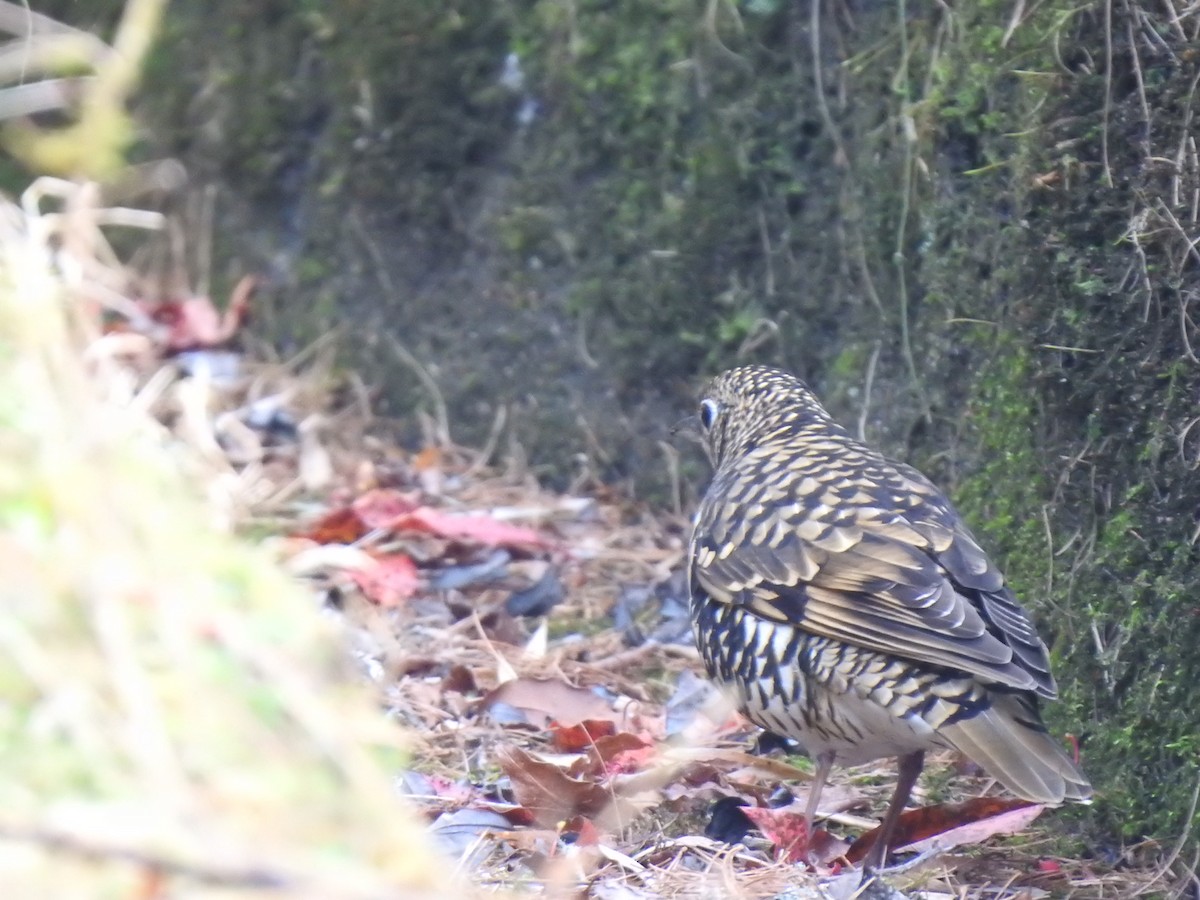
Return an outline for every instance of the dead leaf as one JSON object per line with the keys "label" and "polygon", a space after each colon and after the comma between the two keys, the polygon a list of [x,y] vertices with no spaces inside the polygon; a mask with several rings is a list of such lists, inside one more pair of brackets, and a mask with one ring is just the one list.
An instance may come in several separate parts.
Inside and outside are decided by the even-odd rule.
{"label": "dead leaf", "polygon": [[502,522],[486,515],[474,514],[450,514],[428,507],[420,507],[396,518],[390,525],[395,530],[408,530],[424,531],[448,538],[471,541],[489,546],[520,546],[538,548],[548,548],[551,544],[547,539],[535,530]]}
{"label": "dead leaf", "polygon": [[320,544],[350,544],[355,542],[370,530],[356,510],[350,507],[341,507],[328,512],[307,528],[295,536],[309,539]]}
{"label": "dead leaf", "polygon": [[598,737],[586,749],[586,755],[571,766],[568,772],[575,777],[582,777],[588,775],[594,777],[632,771],[633,767],[620,761],[626,754],[642,752],[645,759],[657,754],[657,749],[639,736],[626,732],[621,732]]}
{"label": "dead leaf", "polygon": [[564,823],[562,834],[571,834],[575,836],[574,844],[578,846],[599,846],[602,839],[602,834],[592,821],[584,815],[576,816]]}
{"label": "dead leaf", "polygon": [[756,825],[763,834],[776,847],[778,859],[790,863],[798,863],[807,862],[810,842],[810,836],[808,824],[803,814],[788,807],[778,809],[742,807],[741,812]]}
{"label": "dead leaf", "polygon": [[[1028,804],[972,822],[941,832],[931,837],[908,844],[905,848],[918,853],[931,849],[946,850],[963,845],[981,843],[991,837],[998,835],[1014,834],[1024,830],[1038,817],[1045,808],[1043,804]],[[1006,801],[1016,804],[1026,801]]]}
{"label": "dead leaf", "polygon": [[367,598],[383,607],[395,607],[410,597],[422,585],[418,569],[411,559],[403,554],[396,553],[382,556],[373,556],[374,564],[366,568],[349,570],[348,574]]}
{"label": "dead leaf", "polygon": [[[906,811],[898,821],[892,844],[893,849],[906,848],[918,853],[934,847],[945,850],[965,844],[980,843],[994,835],[1015,833],[1027,827],[1043,810],[1045,806],[1022,800],[985,797],[972,799],[960,804],[942,804]],[[851,863],[861,862],[878,836],[878,827],[860,836],[845,854]]]}
{"label": "dead leaf", "polygon": [[555,749],[561,752],[581,752],[593,746],[597,739],[615,734],[616,724],[609,719],[593,720],[589,719],[572,725],[564,725],[558,722],[551,722],[550,729],[552,743]]}
{"label": "dead leaf", "polygon": [[546,827],[553,827],[575,815],[595,815],[609,807],[613,801],[611,793],[603,786],[593,781],[572,778],[558,766],[540,759],[512,745],[499,747],[496,752],[497,763],[510,780],[514,796],[520,804],[532,813],[536,821]]}
{"label": "dead leaf", "polygon": [[609,758],[604,769],[606,775],[614,775],[631,774],[643,770],[649,762],[659,757],[658,749],[653,744],[643,743],[642,746],[629,747],[618,751]]}
{"label": "dead leaf", "polygon": [[369,490],[354,499],[351,508],[367,530],[390,528],[398,518],[416,509],[419,505],[414,495],[404,493],[393,489],[379,488]]}
{"label": "dead leaf", "polygon": [[457,860],[480,846],[481,839],[490,832],[502,831],[510,826],[508,822],[502,815],[489,810],[471,809],[461,809],[440,815],[430,827],[429,831],[435,842],[450,859]]}
{"label": "dead leaf", "polygon": [[599,739],[589,751],[589,755],[610,771],[614,765],[619,766],[619,760],[626,758],[632,753],[642,753],[644,758],[648,755],[642,751],[656,752],[654,745],[641,737],[627,732],[623,732]]}
{"label": "dead leaf", "polygon": [[776,846],[780,862],[803,863],[812,867],[824,868],[842,858],[851,844],[821,828],[815,828],[809,835],[804,816],[804,803],[795,803],[784,807],[770,808],[741,806],[737,810],[756,825],[765,837]]}
{"label": "dead leaf", "polygon": [[746,769],[751,769],[768,774],[777,780],[792,781],[812,781],[812,774],[780,760],[751,754],[734,748],[703,747],[672,747],[664,751],[665,757],[671,761],[709,763],[718,762],[731,763]]}
{"label": "dead leaf", "polygon": [[443,679],[441,686],[442,690],[465,694],[477,691],[478,687],[474,674],[469,668],[460,664],[453,664]]}
{"label": "dead leaf", "polygon": [[[622,725],[627,716],[614,712],[609,702],[591,690],[572,686],[559,680],[519,677],[502,684],[482,699],[481,706],[486,710],[499,703],[523,713],[526,723],[540,729],[547,729],[554,723],[563,726],[575,725],[587,720],[606,720]],[[513,723],[510,717],[506,722]]]}
{"label": "dead leaf", "polygon": [[404,770],[398,776],[401,793],[418,802],[436,801],[442,806],[464,807],[477,799],[478,791],[472,786],[461,781],[454,781],[445,777],[420,773],[413,770]]}
{"label": "dead leaf", "polygon": [[209,297],[196,296],[159,303],[146,310],[150,318],[166,328],[165,344],[169,353],[219,345],[232,338],[245,318],[257,281],[253,276],[244,276],[235,288],[228,305],[223,312],[218,310]]}

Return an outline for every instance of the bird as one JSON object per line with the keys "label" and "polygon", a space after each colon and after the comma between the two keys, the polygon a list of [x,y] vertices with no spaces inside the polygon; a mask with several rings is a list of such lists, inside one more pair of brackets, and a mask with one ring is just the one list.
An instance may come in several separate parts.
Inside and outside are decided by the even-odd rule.
{"label": "bird", "polygon": [[923,768],[925,752],[944,747],[959,751],[1018,797],[1048,805],[1091,800],[1090,782],[1041,721],[1040,703],[1058,696],[1045,645],[1026,610],[943,492],[915,468],[886,458],[838,425],[803,381],[782,369],[750,364],[725,371],[703,387],[697,423],[715,472],[696,512],[686,563],[694,637],[709,677],[732,695],[743,714],[755,725],[796,740],[814,760],[813,780],[805,810],[810,827],[831,767],[898,757],[896,788],[862,868],[865,884],[884,866],[893,832]]}

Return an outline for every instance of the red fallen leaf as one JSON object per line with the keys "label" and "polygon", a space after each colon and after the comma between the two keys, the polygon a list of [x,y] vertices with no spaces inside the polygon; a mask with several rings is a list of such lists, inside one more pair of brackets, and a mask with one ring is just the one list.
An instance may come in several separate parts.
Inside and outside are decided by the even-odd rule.
{"label": "red fallen leaf", "polygon": [[607,765],[619,756],[629,752],[634,752],[644,749],[655,750],[654,746],[641,736],[626,732],[622,732],[598,739],[593,747],[589,749],[589,756],[596,758],[602,765]]}
{"label": "red fallen leaf", "polygon": [[236,333],[247,313],[257,282],[255,276],[245,276],[239,282],[232,293],[229,304],[223,312],[217,309],[210,298],[200,296],[160,303],[147,311],[153,320],[167,327],[166,346],[168,351],[173,352],[216,346],[229,340]]}
{"label": "red fallen leaf", "polygon": [[592,746],[598,738],[614,735],[617,726],[613,721],[604,719],[588,719],[573,725],[563,725],[556,721],[550,723],[550,731],[554,748],[561,752],[580,752]]}
{"label": "red fallen leaf", "polygon": [[305,530],[295,536],[307,538],[321,544],[351,544],[367,533],[370,529],[353,508],[343,507],[328,512]]}
{"label": "red fallen leaf", "polygon": [[658,749],[652,745],[645,745],[640,747],[626,749],[618,752],[606,763],[604,770],[606,775],[629,774],[640,771],[645,768],[646,764],[658,755]]}
{"label": "red fallen leaf", "polygon": [[[898,821],[891,849],[907,847],[919,851],[936,845],[944,850],[967,843],[979,843],[994,835],[1011,833],[1024,829],[1045,807],[1023,800],[983,797],[956,804],[942,804],[906,811]],[[860,836],[846,852],[846,857],[852,864],[862,860],[878,836],[878,827]]]}
{"label": "red fallen leaf", "polygon": [[463,806],[475,799],[476,791],[472,786],[457,782],[441,776],[430,775],[425,777],[430,792],[433,796],[446,801]]}
{"label": "red fallen leaf", "polygon": [[1044,874],[1061,874],[1063,870],[1061,863],[1056,860],[1050,859],[1039,859],[1036,867],[1038,872]]}
{"label": "red fallen leaf", "polygon": [[810,845],[810,835],[808,825],[803,814],[785,807],[780,809],[742,807],[741,810],[777,848],[778,859],[790,863],[798,863],[807,862]]}
{"label": "red fallen leaf", "polygon": [[379,528],[383,529],[390,528],[397,519],[417,509],[419,505],[412,494],[406,494],[393,489],[378,488],[366,491],[353,501],[351,508],[368,530]]}
{"label": "red fallen leaf", "polygon": [[450,514],[428,507],[419,507],[392,520],[391,527],[396,530],[408,529],[428,532],[447,538],[468,540],[489,546],[509,546],[550,547],[550,542],[535,530],[502,522],[486,515],[472,514]]}
{"label": "red fallen leaf", "polygon": [[559,823],[576,815],[594,815],[608,808],[613,800],[612,794],[604,787],[594,782],[571,778],[561,769],[553,764],[537,758],[514,746],[502,746],[496,750],[496,759],[501,769],[510,779],[514,796],[520,804],[532,813],[536,821],[546,827],[555,827]]}
{"label": "red fallen leaf", "polygon": [[601,832],[590,819],[584,816],[575,816],[564,824],[561,833],[576,835],[573,843],[577,846],[598,846],[601,842]]}
{"label": "red fallen leaf", "polygon": [[500,811],[511,824],[522,827],[528,827],[534,825],[536,820],[532,812],[524,807],[520,806],[509,806]]}
{"label": "red fallen leaf", "polygon": [[574,778],[587,776],[598,777],[633,771],[641,767],[634,765],[629,754],[641,754],[642,762],[657,753],[657,749],[639,736],[626,732],[621,732],[598,738],[586,751],[586,756],[572,764],[568,771]]}
{"label": "red fallen leaf", "polygon": [[368,568],[348,570],[348,574],[367,598],[383,607],[397,606],[413,594],[421,584],[420,575],[414,562],[408,557],[402,554],[390,554],[385,556],[375,556],[375,565]]}

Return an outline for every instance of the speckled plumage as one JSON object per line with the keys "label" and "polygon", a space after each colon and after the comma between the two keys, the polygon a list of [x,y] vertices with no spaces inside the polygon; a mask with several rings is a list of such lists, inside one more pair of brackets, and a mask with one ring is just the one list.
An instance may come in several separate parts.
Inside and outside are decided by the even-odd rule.
{"label": "speckled plumage", "polygon": [[[884,830],[895,823],[928,748],[951,747],[963,752],[1020,797],[1051,804],[1091,797],[1088,781],[1041,724],[1038,700],[1057,696],[1046,649],[1028,615],[944,495],[917,470],[884,458],[839,427],[802,382],[782,370],[751,365],[730,370],[708,384],[701,399],[700,421],[716,471],[697,514],[689,559],[692,612],[698,646],[711,678],[731,689],[747,716],[761,726],[796,739],[818,760],[818,785],[833,763],[855,764],[886,756],[902,757],[902,776]],[[882,863],[883,844],[869,863]]]}

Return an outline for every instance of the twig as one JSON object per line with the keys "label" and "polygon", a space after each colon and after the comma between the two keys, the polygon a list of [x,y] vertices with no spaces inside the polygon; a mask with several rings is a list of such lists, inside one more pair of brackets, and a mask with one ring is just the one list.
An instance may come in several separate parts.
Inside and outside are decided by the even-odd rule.
{"label": "twig", "polygon": [[207,185],[201,196],[200,219],[196,241],[197,295],[203,297],[211,296],[212,252],[212,238],[216,190],[215,185]]}
{"label": "twig", "polygon": [[463,480],[470,480],[487,466],[494,454],[508,417],[508,407],[502,403],[497,410],[483,448],[479,451],[475,459],[462,474]]}
{"label": "twig", "polygon": [[1108,136],[1111,105],[1113,70],[1112,19],[1112,0],[1105,0],[1104,9],[1105,51],[1105,91],[1102,115],[1101,144],[1101,153],[1104,171],[1104,180],[1107,187],[1113,187],[1114,183],[1110,167],[1108,147]]}
{"label": "twig", "polygon": [[1143,74],[1139,56],[1134,39],[1132,17],[1126,19],[1127,39],[1129,43],[1133,71],[1137,85],[1137,91],[1146,128],[1142,141],[1142,151],[1143,157],[1150,157],[1150,145],[1151,113],[1146,95]]}
{"label": "twig", "polygon": [[872,390],[876,367],[881,348],[881,341],[876,340],[868,363],[864,380],[863,399],[857,426],[859,440],[866,442],[866,435],[865,430],[869,412]]}
{"label": "twig", "polygon": [[763,254],[766,270],[764,292],[766,297],[771,298],[775,297],[775,278],[772,247],[766,218],[761,203],[757,210],[757,217],[763,249]]}
{"label": "twig", "polygon": [[387,337],[389,343],[398,359],[408,367],[416,376],[428,393],[434,405],[436,429],[436,439],[441,447],[449,447],[451,444],[447,406],[439,387],[427,368],[393,335],[389,333]]}
{"label": "twig", "polygon": [[682,516],[682,506],[681,483],[679,468],[679,451],[667,441],[659,440],[658,445],[663,454],[668,474],[671,489],[670,494],[672,502],[672,510],[675,516]]}
{"label": "twig", "polygon": [[813,63],[814,90],[819,111],[835,147],[835,163],[840,166],[849,166],[849,156],[846,152],[838,129],[835,124],[826,100],[822,70],[821,37],[821,0],[811,0],[810,11],[810,40]]}
{"label": "twig", "polygon": [[1152,878],[1130,895],[1132,897],[1140,896],[1146,893],[1167,874],[1181,853],[1190,836],[1198,801],[1200,797],[1200,779],[1198,779],[1190,803],[1189,808],[1183,820],[1184,827],[1171,852],[1158,868]]}
{"label": "twig", "polygon": [[1000,44],[1002,49],[1007,47],[1009,41],[1019,25],[1023,17],[1025,8],[1025,0],[1018,0],[1015,4],[1007,27]]}
{"label": "twig", "polygon": [[909,302],[905,254],[908,222],[910,217],[915,163],[914,145],[917,139],[914,126],[908,110],[908,88],[910,51],[908,46],[906,0],[898,0],[901,60],[897,78],[901,91],[901,124],[903,132],[904,152],[901,192],[901,210],[897,226],[893,262],[896,269],[900,310],[901,349],[926,422],[932,422],[931,408],[918,375],[912,350],[909,323]]}

